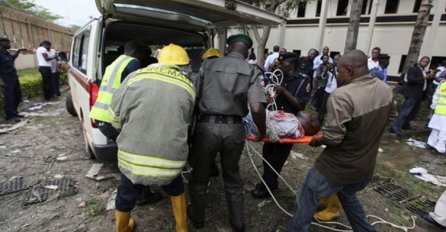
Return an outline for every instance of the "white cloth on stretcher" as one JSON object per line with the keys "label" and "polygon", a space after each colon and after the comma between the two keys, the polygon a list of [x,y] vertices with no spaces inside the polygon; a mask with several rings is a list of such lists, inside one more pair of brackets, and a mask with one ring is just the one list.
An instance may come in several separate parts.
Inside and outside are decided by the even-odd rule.
{"label": "white cloth on stretcher", "polygon": [[[267,137],[272,140],[277,140],[283,138],[299,138],[304,136],[304,131],[299,120],[292,114],[279,110],[277,111],[267,111],[266,119],[267,129]],[[258,134],[258,130],[252,119],[250,112],[244,119],[244,124],[247,136],[254,136]]]}

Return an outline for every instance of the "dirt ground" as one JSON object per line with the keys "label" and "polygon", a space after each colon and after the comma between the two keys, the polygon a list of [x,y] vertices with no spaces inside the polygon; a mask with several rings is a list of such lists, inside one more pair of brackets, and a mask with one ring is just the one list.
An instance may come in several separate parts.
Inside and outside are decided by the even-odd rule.
{"label": "dirt ground", "polygon": [[[47,180],[63,177],[72,179],[76,182],[77,194],[65,197],[50,196],[48,200],[40,203],[24,204],[32,188],[14,193],[0,196],[0,231],[74,231],[78,232],[91,231],[114,231],[114,210],[106,210],[106,205],[118,184],[118,180],[114,178],[98,181],[86,178],[86,173],[96,161],[89,159],[85,152],[80,124],[77,118],[69,115],[65,109],[65,97],[61,96],[59,100],[51,102],[36,113],[48,113],[42,116],[27,116],[28,123],[22,127],[6,134],[0,134],[0,182],[8,181],[14,177],[22,177],[27,185],[35,186]],[[381,146],[382,150],[379,154],[375,175],[392,178],[394,183],[407,188],[410,193],[436,201],[445,188],[422,182],[409,174],[409,169],[415,166],[424,167],[433,174],[446,175],[446,158],[431,154],[428,150],[411,147],[391,136],[385,135]],[[249,192],[259,180],[245,151],[240,162],[241,172],[245,185],[245,219],[247,231],[285,231],[289,217],[278,208],[273,201],[252,199]],[[376,215],[397,225],[412,226],[410,217],[413,213],[399,206],[377,192],[370,186],[358,194],[367,214]],[[132,213],[137,223],[137,231],[174,231],[173,217],[168,199],[165,195],[164,199],[157,204],[136,208]],[[221,177],[212,179],[210,187],[209,204],[207,211],[206,227],[199,231],[230,231],[224,194]],[[302,154],[302,158],[290,158],[283,170],[283,176],[296,190],[302,184],[308,170],[322,148],[313,148],[303,145],[295,145],[293,151]],[[295,195],[281,182],[280,189],[274,193],[282,207],[291,213],[294,209]],[[408,231],[427,232],[439,230],[418,218],[415,229]],[[105,164],[100,173],[117,173],[117,168],[110,164]],[[385,225],[376,225],[377,231],[401,231]],[[428,133],[422,131],[413,137],[424,142]],[[256,166],[261,169],[261,160],[254,155]],[[348,223],[343,213],[338,222]],[[312,226],[311,231],[329,231]],[[258,152],[262,149],[259,144],[254,144]],[[422,129],[425,122],[420,122],[417,128]],[[57,161],[58,157],[66,157],[65,160]],[[40,100],[34,99],[27,106]],[[155,190],[161,192],[156,186]]]}

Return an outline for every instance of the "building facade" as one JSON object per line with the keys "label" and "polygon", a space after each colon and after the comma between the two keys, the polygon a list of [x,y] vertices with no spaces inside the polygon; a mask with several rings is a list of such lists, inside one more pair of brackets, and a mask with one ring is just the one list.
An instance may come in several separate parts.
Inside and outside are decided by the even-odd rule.
{"label": "building facade", "polygon": [[[296,10],[287,13],[286,24],[272,28],[266,47],[270,51],[275,44],[305,56],[310,48],[320,49],[325,46],[329,46],[331,57],[339,53],[343,54],[349,21],[349,17],[351,8],[349,0],[312,0],[298,5]],[[389,75],[398,76],[401,71],[409,47],[421,0],[364,0],[357,44],[357,48],[369,54],[373,47],[380,47],[382,53],[388,53],[391,57],[390,64],[388,68]],[[420,55],[432,57],[431,68],[446,57],[446,44],[444,40],[446,36],[446,0],[433,0],[429,21]],[[368,24],[371,20],[375,19],[375,23]],[[327,20],[323,23],[324,15]]]}

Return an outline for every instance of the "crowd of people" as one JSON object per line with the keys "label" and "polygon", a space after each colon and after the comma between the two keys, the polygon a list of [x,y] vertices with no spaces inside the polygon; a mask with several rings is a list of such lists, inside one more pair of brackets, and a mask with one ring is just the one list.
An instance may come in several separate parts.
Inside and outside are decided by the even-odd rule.
{"label": "crowd of people", "polygon": [[[178,232],[188,231],[188,218],[195,229],[204,228],[208,200],[210,176],[219,174],[214,159],[219,153],[230,224],[233,231],[245,231],[243,182],[240,174],[239,163],[245,143],[243,117],[250,113],[258,131],[254,140],[259,141],[266,137],[266,106],[272,99],[279,110],[299,116],[307,134],[312,136],[310,146],[325,146],[308,173],[296,199],[295,213],[288,226],[288,231],[308,231],[313,217],[325,221],[337,219],[342,207],[354,231],[376,231],[369,222],[356,194],[367,186],[372,178],[381,137],[395,113],[394,91],[388,84],[387,68],[391,56],[382,53],[378,47],[373,48],[370,58],[361,50],[354,50],[342,55],[336,53],[332,58],[328,47],[324,47],[321,53],[311,48],[306,56],[301,57],[275,45],[272,53],[268,56],[263,67],[257,65],[251,38],[240,33],[227,38],[227,49],[225,53],[213,48],[203,51],[201,68],[198,77],[192,78],[191,61],[184,47],[170,44],[161,49],[157,59],[151,56],[151,48],[138,41],[127,42],[121,55],[106,68],[96,102],[91,110],[90,117],[106,137],[116,142],[118,149],[118,165],[121,177],[116,198],[116,232],[133,231],[136,225],[130,213],[136,205],[161,201],[161,194],[150,191],[150,185],[159,185],[169,195]],[[424,71],[430,61],[429,57],[422,57],[418,63],[409,69],[402,81],[405,103],[390,127],[391,132],[401,135],[402,129],[409,128],[430,85],[436,88],[431,100],[431,108],[434,112],[429,125],[432,130],[428,140],[429,147],[438,154],[445,154],[446,123],[446,62],[435,71]],[[263,144],[262,152],[264,160],[262,179],[250,193],[256,199],[269,198],[278,187],[278,176],[294,145],[272,142]],[[21,118],[17,111],[21,96],[17,73],[13,65],[20,51],[12,55],[7,51],[10,47],[8,39],[0,39],[0,71],[5,100],[6,120]],[[60,96],[57,64],[58,58],[49,41],[43,41],[36,52],[43,83],[44,96],[47,101]],[[434,212],[422,214],[423,218],[439,226],[445,226],[444,193]],[[192,168],[188,186],[190,203],[188,207],[181,173],[187,163]],[[272,82],[271,74],[280,69],[280,84],[274,83],[274,100],[265,93],[264,86]],[[318,112],[317,118],[302,114],[308,103]],[[317,212],[319,206],[326,208]]]}
{"label": "crowd of people", "polygon": [[[19,122],[24,116],[18,112],[18,107],[22,99],[22,95],[19,81],[17,71],[15,67],[15,61],[21,52],[29,50],[23,48],[18,50],[12,54],[8,51],[11,47],[9,38],[0,38],[0,85],[3,89],[5,120],[8,122]],[[37,49],[36,54],[37,61],[42,78],[42,87],[45,100],[51,100],[61,96],[60,87],[60,75],[68,71],[67,57],[65,52],[56,53],[55,49],[51,49],[51,42],[47,41],[43,41]]]}

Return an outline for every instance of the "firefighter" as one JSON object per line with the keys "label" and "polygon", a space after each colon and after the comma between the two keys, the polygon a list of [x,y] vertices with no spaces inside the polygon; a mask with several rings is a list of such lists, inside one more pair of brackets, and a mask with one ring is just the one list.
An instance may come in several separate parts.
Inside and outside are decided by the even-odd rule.
{"label": "firefighter", "polygon": [[188,232],[184,188],[180,174],[186,162],[188,151],[187,137],[188,129],[192,116],[195,100],[195,90],[189,78],[191,71],[190,60],[184,48],[171,44],[162,49],[159,55],[159,63],[148,66],[129,75],[124,81],[119,89],[114,93],[109,110],[113,126],[121,132],[117,138],[118,152],[118,164],[121,174],[121,179],[116,198],[116,232],[123,232],[133,231],[135,224],[129,213],[134,208],[138,195],[146,185],[155,185],[162,186],[163,190],[170,196],[177,232]]}
{"label": "firefighter", "polygon": [[[140,42],[134,40],[126,43],[124,46],[124,54],[120,55],[117,59],[108,66],[103,77],[97,99],[90,113],[90,118],[96,122],[100,131],[109,139],[115,142],[119,132],[111,126],[111,119],[108,113],[108,109],[114,92],[118,89],[125,78],[131,73],[139,69],[143,60],[150,56],[151,51],[147,46]],[[142,206],[148,204],[159,202],[162,198],[161,194],[151,192],[149,185],[141,192],[136,205]]]}

